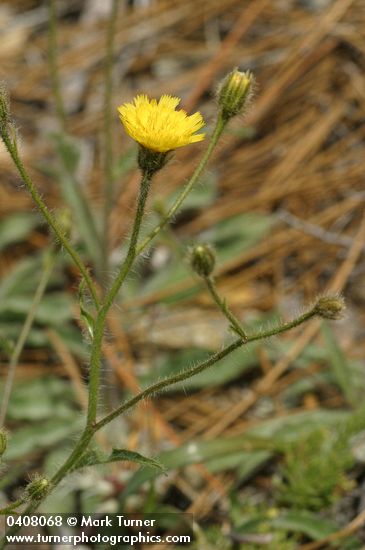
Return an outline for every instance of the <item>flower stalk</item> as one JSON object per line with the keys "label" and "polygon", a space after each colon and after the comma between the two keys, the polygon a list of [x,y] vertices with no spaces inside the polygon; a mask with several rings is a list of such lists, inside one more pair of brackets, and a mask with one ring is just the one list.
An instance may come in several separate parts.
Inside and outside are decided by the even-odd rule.
{"label": "flower stalk", "polygon": [[[330,296],[318,300],[317,304],[303,314],[293,320],[253,334],[246,334],[240,322],[230,310],[217,291],[213,277],[215,257],[211,247],[201,245],[195,248],[195,256],[192,266],[203,280],[215,303],[229,321],[231,327],[238,337],[203,361],[155,383],[144,389],[98,420],[98,410],[102,345],[107,315],[115,300],[138,255],[145,249],[156,235],[170,222],[193,187],[197,183],[211,156],[230,118],[241,112],[249,96],[252,80],[251,75],[234,71],[223,83],[220,94],[220,109],[211,139],[194,173],[170,209],[164,213],[160,222],[139,245],[138,242],[152,180],[156,172],[162,168],[175,148],[202,140],[205,135],[195,133],[205,124],[199,112],[189,116],[183,111],[174,111],[180,100],[165,95],[158,101],[149,99],[145,96],[137,96],[133,104],[125,104],[119,108],[120,116],[127,133],[139,143],[138,163],[142,174],[134,221],[126,256],[115,279],[100,301],[93,281],[86,267],[71,244],[61,224],[53,217],[28,174],[19,156],[16,141],[9,133],[10,124],[5,96],[0,93],[0,128],[1,136],[28,190],[43,216],[80,271],[96,305],[95,322],[92,318],[92,337],[89,379],[89,397],[85,428],[74,448],[67,459],[50,480],[43,478],[36,478],[28,485],[22,498],[0,511],[4,513],[17,509],[26,502],[30,501],[24,513],[34,512],[56,486],[70,473],[75,470],[97,431],[101,429],[146,398],[153,396],[171,386],[184,381],[215,365],[225,357],[244,345],[288,331],[317,316],[333,319],[338,318],[343,305],[338,299]],[[103,214],[109,213],[112,189],[110,185],[105,204],[110,204]],[[110,31],[109,53],[112,58],[114,27]],[[13,526],[6,535],[17,533],[19,526]],[[106,92],[106,100],[109,105],[110,100],[108,88]],[[7,542],[4,537],[0,548],[4,548]],[[107,72],[107,78],[111,78],[111,72]],[[107,107],[105,113],[107,118],[109,112]]]}
{"label": "flower stalk", "polygon": [[229,308],[224,298],[221,298],[217,290],[215,282],[211,276],[204,276],[203,280],[210,294],[218,308],[222,311],[223,315],[229,320],[231,330],[239,336],[245,341],[247,340],[247,336],[240,322],[232,312]]}
{"label": "flower stalk", "polygon": [[64,231],[61,226],[48,209],[27,171],[19,155],[16,139],[10,137],[8,124],[0,123],[0,130],[2,139],[20,175],[22,180],[31,196],[45,220],[55,235],[60,244],[65,248],[82,275],[89,290],[96,307],[100,304],[95,286],[90,276],[87,268],[74,248],[66,236]]}
{"label": "flower stalk", "polygon": [[317,315],[316,310],[312,309],[292,321],[277,326],[270,329],[249,335],[244,339],[241,337],[236,339],[231,343],[226,346],[220,351],[212,355],[206,360],[175,375],[173,375],[150,386],[120,406],[100,420],[95,426],[95,430],[97,431],[144,399],[159,392],[168,387],[188,379],[218,363],[219,361],[243,345],[270,337],[292,329],[302,324]]}
{"label": "flower stalk", "polygon": [[95,422],[97,412],[98,394],[100,373],[101,351],[106,316],[134,262],[136,255],[136,247],[142,221],[148,193],[151,183],[151,173],[143,173],[141,181],[136,213],[129,246],[127,254],[122,266],[110,289],[105,296],[103,304],[99,311],[95,325],[90,364],[89,391],[89,401],[87,417],[87,425],[90,426]]}
{"label": "flower stalk", "polygon": [[[308,311],[291,321],[279,325],[265,331],[260,331],[248,336],[244,340],[241,336],[220,350],[195,366],[189,368],[156,383],[141,391],[140,393],[128,400],[97,422],[93,421],[87,425],[79,441],[69,457],[64,464],[56,473],[50,481],[48,489],[48,494],[63,480],[66,475],[75,469],[79,460],[87,449],[95,433],[125,412],[131,409],[141,401],[160,392],[166,388],[190,378],[198,374],[211,367],[240,347],[256,341],[268,338],[290,330],[297,327],[318,315],[316,305]],[[43,500],[39,500],[30,502],[24,513],[34,512]],[[7,535],[14,534],[19,529],[15,526],[8,531]],[[19,506],[21,502],[12,504],[12,509]],[[0,549],[5,547],[5,539],[1,542]]]}
{"label": "flower stalk", "polygon": [[184,188],[166,214],[156,226],[138,246],[137,249],[137,256],[141,253],[159,233],[174,217],[189,194],[198,181],[211,157],[226,126],[228,121],[226,120],[219,113],[213,133],[208,146],[192,176]]}

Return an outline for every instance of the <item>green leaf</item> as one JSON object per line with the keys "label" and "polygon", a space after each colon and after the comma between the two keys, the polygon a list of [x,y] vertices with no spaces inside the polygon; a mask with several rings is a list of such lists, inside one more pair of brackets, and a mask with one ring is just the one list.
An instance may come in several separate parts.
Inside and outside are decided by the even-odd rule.
{"label": "green leaf", "polygon": [[190,273],[186,265],[176,257],[172,258],[169,264],[165,266],[148,279],[141,289],[140,295],[144,296],[144,295],[148,296],[149,294],[171,285],[174,285],[184,280],[188,277],[190,277]]}
{"label": "green leaf", "polygon": [[[58,292],[48,294],[43,297],[41,302],[38,306],[35,316],[35,321],[47,325],[61,325],[66,322],[73,320],[72,306],[73,302],[71,296],[65,293]],[[0,310],[0,314],[2,318],[7,315],[12,314],[19,316],[26,316],[33,301],[33,295],[17,295],[10,296],[1,303]]]}
{"label": "green leaf", "polygon": [[208,461],[206,466],[210,473],[217,473],[228,470],[237,470],[237,483],[241,483],[245,479],[255,470],[272,457],[272,452],[266,451],[253,451],[249,452],[241,451],[228,453]]}
{"label": "green leaf", "polygon": [[81,157],[79,147],[75,139],[72,139],[67,136],[63,134],[53,134],[53,139],[57,148],[57,151],[61,158],[63,163],[64,169],[71,174],[75,174],[77,170],[79,165],[80,157]]}
{"label": "green leaf", "polygon": [[84,454],[76,466],[77,469],[84,467],[105,464],[112,462],[128,461],[137,463],[143,466],[147,466],[158,469],[163,471],[164,469],[162,465],[157,460],[146,457],[136,452],[122,449],[113,449],[112,453],[108,456],[102,454],[92,450]]}
{"label": "green leaf", "polygon": [[338,530],[339,526],[333,522],[323,518],[316,514],[305,510],[292,510],[284,513],[273,519],[267,520],[273,527],[292,532],[298,532],[306,535],[312,539],[317,540],[325,537]]}
{"label": "green leaf", "polygon": [[118,158],[114,166],[113,171],[113,179],[118,180],[130,172],[136,165],[136,152],[134,147],[132,147],[129,149]]}
{"label": "green leaf", "polygon": [[[219,265],[222,265],[243,251],[252,247],[264,237],[269,231],[273,224],[273,218],[267,215],[251,214],[245,214],[232,217],[222,221],[199,236],[199,240],[213,243],[217,254],[217,261]],[[171,259],[170,264],[152,275],[148,280],[139,290],[139,295],[147,296],[162,289],[166,290],[172,286],[170,295],[162,300],[169,303],[189,298],[199,290],[200,284],[192,278],[192,272],[176,253]],[[182,290],[174,291],[173,288],[176,284],[187,282],[188,287]]]}
{"label": "green leaf", "polygon": [[[22,330],[23,324],[22,322],[9,322],[9,320],[4,321],[0,320],[0,333],[3,339],[6,338],[10,342],[16,342],[19,336],[20,331]],[[29,333],[27,338],[26,345],[32,347],[45,347],[48,343],[48,338],[44,330],[36,327],[32,327]]]}
{"label": "green leaf", "polygon": [[326,347],[333,375],[335,380],[348,402],[353,405],[359,404],[363,394],[364,389],[363,374],[363,369],[361,369],[361,374],[354,369],[351,363],[347,359],[339,346],[333,331],[327,322],[323,322],[321,329],[326,343]]}
{"label": "green leaf", "polygon": [[[56,329],[58,335],[63,341],[69,351],[74,354],[78,357],[84,360],[89,359],[89,353],[88,344],[85,339],[82,335],[77,327],[71,324],[66,324],[68,325],[58,326]],[[47,344],[49,344],[48,337],[47,339]]]}
{"label": "green leaf", "polygon": [[[180,383],[174,385],[166,389],[167,392],[184,391],[189,388],[194,390],[206,387],[218,386],[233,380],[249,369],[252,368],[258,364],[256,351],[257,343],[244,348],[238,349],[207,370]],[[196,364],[206,359],[213,353],[209,351],[195,348],[171,353],[158,365],[153,369],[153,373],[147,374],[141,381],[145,387],[156,378],[156,373],[160,379],[178,372],[190,365]]]}
{"label": "green leaf", "polygon": [[0,303],[1,305],[7,296],[16,295],[34,292],[38,283],[39,272],[42,268],[43,262],[43,256],[39,254],[32,257],[28,257],[23,260],[18,261],[14,267],[6,276],[2,278],[0,285]]}
{"label": "green leaf", "polygon": [[85,287],[86,285],[84,279],[82,279],[79,286],[78,295],[80,311],[80,315],[86,326],[90,335],[93,339],[94,331],[94,327],[95,323],[94,319],[87,309],[85,305]]}
{"label": "green leaf", "polygon": [[234,216],[223,220],[218,223],[211,229],[202,235],[201,237],[213,242],[216,250],[218,264],[223,263],[240,253],[251,248],[255,245],[269,232],[273,225],[274,221],[272,217],[267,215],[248,213]]}
{"label": "green leaf", "polygon": [[47,376],[16,383],[14,387],[11,396],[8,409],[8,414],[10,418],[18,420],[24,419],[25,420],[34,421],[54,417],[63,418],[67,420],[75,414],[74,396],[69,384],[65,381],[53,376]]}
{"label": "green leaf", "polygon": [[148,458],[136,452],[127,450],[119,449],[113,449],[113,450],[107,462],[122,461],[130,461],[138,463],[145,466],[150,466],[158,469],[163,471],[164,469],[162,465],[158,461],[154,459]]}
{"label": "green leaf", "polygon": [[[182,211],[191,209],[206,208],[213,203],[217,195],[217,178],[211,171],[210,173],[206,173],[198,185],[194,187],[182,204],[181,209]],[[181,193],[181,188],[171,195],[166,203],[166,211],[170,208]]]}
{"label": "green leaf", "polygon": [[[33,295],[39,282],[40,274],[44,267],[44,254],[43,252],[33,255],[17,262],[13,268],[6,276],[2,278],[0,285],[0,307],[7,297],[14,296],[25,295],[30,294],[33,298]],[[55,269],[50,279],[50,285],[62,285],[64,281],[61,270]],[[64,260],[60,254],[56,261],[56,266],[62,266],[64,261]]]}
{"label": "green leaf", "polygon": [[4,461],[19,459],[24,460],[27,454],[34,452],[38,452],[43,449],[48,448],[59,443],[67,438],[80,432],[84,423],[84,419],[79,417],[79,415],[74,413],[68,417],[67,421],[63,418],[55,418],[20,428],[12,433],[11,442],[3,456]]}
{"label": "green leaf", "polygon": [[8,216],[0,222],[0,250],[12,244],[25,240],[31,231],[40,224],[40,218],[38,214],[31,212],[26,212],[22,213],[16,213]]}
{"label": "green leaf", "polygon": [[78,168],[80,157],[80,149],[77,141],[63,134],[53,134],[53,138],[60,161],[59,167],[55,170],[55,174],[58,179],[63,197],[65,201],[71,209],[75,217],[75,222],[80,234],[95,265],[99,265],[100,258],[102,257],[102,245],[93,214],[91,210],[87,199],[81,186],[77,180],[76,173]]}
{"label": "green leaf", "polygon": [[80,316],[85,324],[88,330],[90,337],[93,338],[94,334],[94,320],[92,316],[84,307],[80,302]]}
{"label": "green leaf", "polygon": [[[198,463],[204,463],[208,469],[211,460],[216,469],[217,458],[242,452],[242,465],[251,461],[250,468],[241,471],[242,477],[246,477],[257,468],[260,463],[264,463],[271,455],[267,453],[267,449],[277,449],[285,443],[297,439],[301,434],[308,433],[320,425],[327,426],[333,426],[347,419],[350,414],[346,411],[336,411],[316,410],[268,420],[257,426],[248,430],[242,435],[226,438],[221,437],[214,440],[204,441],[191,441],[179,448],[161,453],[159,458],[168,471]],[[134,475],[129,482],[123,494],[123,498],[135,492],[144,482],[155,478],[157,474],[150,468],[145,468]],[[227,463],[223,461],[222,468]]]}
{"label": "green leaf", "polygon": [[[275,361],[287,351],[289,345],[285,346],[278,340],[272,340],[269,344],[261,342],[251,343],[238,349],[205,371],[176,385],[166,388],[166,392],[184,391],[188,389],[196,389],[221,385],[230,382],[240,376],[245,372],[257,366],[259,362],[257,355],[257,351],[260,347],[264,346],[271,361]],[[205,350],[198,347],[184,350],[167,353],[157,359],[151,372],[139,378],[144,387],[152,383],[156,377],[163,378],[179,372],[183,369],[196,364],[206,359],[212,354],[212,350]],[[265,325],[271,326],[275,323],[273,315],[268,315],[251,322],[249,332],[253,333]],[[305,366],[312,360],[313,350],[308,346],[303,352],[297,363]]]}
{"label": "green leaf", "polygon": [[0,348],[5,354],[9,359],[12,354],[15,346],[14,341],[6,336],[0,331]]}

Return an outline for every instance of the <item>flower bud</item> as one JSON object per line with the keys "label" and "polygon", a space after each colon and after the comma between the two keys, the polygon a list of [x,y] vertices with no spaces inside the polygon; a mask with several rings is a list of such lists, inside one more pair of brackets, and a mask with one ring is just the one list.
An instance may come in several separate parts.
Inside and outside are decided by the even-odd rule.
{"label": "flower bud", "polygon": [[7,447],[7,435],[4,429],[1,429],[0,432],[0,457],[4,454]]}
{"label": "flower bud", "polygon": [[332,320],[336,320],[340,319],[345,308],[345,302],[341,296],[331,295],[320,297],[317,303],[314,307],[315,313],[323,318]]}
{"label": "flower bud", "polygon": [[191,267],[199,276],[204,277],[209,277],[213,271],[215,266],[216,259],[215,254],[211,246],[207,244],[201,244],[196,246],[191,250],[190,259]]}
{"label": "flower bud", "polygon": [[48,479],[44,477],[39,477],[37,476],[29,483],[26,489],[26,493],[31,500],[36,501],[42,500],[48,493],[50,489],[50,483]]}
{"label": "flower bud", "polygon": [[242,113],[252,94],[254,81],[254,77],[249,71],[241,72],[235,69],[227,75],[220,84],[218,92],[218,103],[221,108],[222,114],[224,118],[229,119],[240,113]]}
{"label": "flower bud", "polygon": [[151,177],[158,171],[164,167],[168,161],[171,155],[167,152],[162,152],[154,151],[143,146],[140,145],[138,155],[138,163],[139,167],[143,173],[147,173]]}

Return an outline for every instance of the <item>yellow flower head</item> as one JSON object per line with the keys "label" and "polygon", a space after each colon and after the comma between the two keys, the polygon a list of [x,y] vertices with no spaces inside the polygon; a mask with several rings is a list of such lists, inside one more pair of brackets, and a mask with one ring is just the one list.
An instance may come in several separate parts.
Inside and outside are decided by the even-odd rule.
{"label": "yellow flower head", "polygon": [[128,103],[121,105],[118,109],[121,121],[127,133],[136,141],[144,147],[152,151],[164,153],[189,144],[203,140],[206,135],[202,133],[198,134],[195,133],[204,126],[204,121],[200,113],[198,112],[190,116],[183,110],[175,110],[181,99],[167,95],[162,95],[158,102],[154,99],[150,99],[145,95],[138,95],[134,98],[133,103]]}

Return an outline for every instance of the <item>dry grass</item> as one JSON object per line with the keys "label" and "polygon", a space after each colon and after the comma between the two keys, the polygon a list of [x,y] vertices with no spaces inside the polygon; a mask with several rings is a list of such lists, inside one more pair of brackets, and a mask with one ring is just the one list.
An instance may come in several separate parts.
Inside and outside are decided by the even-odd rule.
{"label": "dry grass", "polygon": [[[175,234],[193,239],[204,230],[236,214],[258,212],[272,215],[275,221],[270,237],[219,266],[219,286],[238,315],[268,311],[279,306],[282,313],[289,316],[299,306],[330,287],[343,290],[348,302],[348,322],[342,322],[336,334],[348,358],[361,358],[364,354],[364,216],[365,44],[365,5],[363,0],[310,0],[301,2],[256,0],[154,0],[148,7],[120,10],[117,26],[117,54],[113,103],[115,107],[141,90],[156,96],[164,92],[179,95],[188,111],[198,108],[211,124],[215,109],[212,97],[217,82],[233,66],[252,69],[257,78],[257,98],[245,122],[250,129],[252,138],[237,137],[243,120],[235,120],[232,132],[224,138],[209,170],[217,180],[218,194],[213,204],[178,222]],[[134,416],[129,444],[138,448],[138,435],[146,425],[146,415],[154,420],[147,423],[152,441],[166,439],[174,446],[193,437],[206,438],[243,433],[256,420],[249,411],[264,397],[273,398],[275,416],[286,415],[280,394],[295,380],[321,368],[314,360],[307,373],[289,370],[305,345],[319,333],[316,321],[301,332],[288,335],[292,350],[276,364],[271,364],[264,347],[260,353],[260,368],[250,389],[236,385],[225,389],[208,389],[186,397],[163,397]],[[50,206],[59,204],[56,186],[36,167],[54,154],[46,136],[56,125],[46,54],[46,14],[40,2],[15,0],[0,5],[0,24],[4,25],[0,58],[0,77],[10,89],[13,113],[21,133],[23,154]],[[59,3],[60,70],[67,111],[67,131],[84,141],[84,186],[95,207],[100,203],[102,178],[101,161],[102,91],[105,21],[93,8],[104,3],[73,0]],[[125,304],[125,309],[144,305],[147,327],[126,334],[115,316],[108,326],[116,341],[105,348],[105,355],[120,384],[135,392],[137,388],[135,352],[141,340],[150,345],[154,354],[159,347],[183,349],[192,345],[196,326],[215,315],[206,294],[201,293],[160,313],[158,302],[196,284],[189,278]],[[212,475],[202,466],[193,467],[201,482],[181,472],[173,482],[193,503],[188,510],[199,516],[206,516],[228,491],[235,478],[228,473]],[[21,187],[5,152],[0,149],[0,211],[2,215],[32,209],[27,193]],[[136,192],[136,175],[133,171],[122,184],[112,215],[112,241],[117,247],[129,226]],[[160,175],[154,191],[165,197],[193,171],[201,146],[177,152],[175,162]],[[0,261],[0,273],[7,273],[20,255],[45,246],[47,238],[38,232],[14,252],[9,250]],[[50,369],[47,352],[25,352],[18,376],[33,376]],[[338,407],[344,404],[342,395],[327,390],[320,399],[311,393],[304,396],[300,408]],[[131,145],[114,117],[115,153],[127,150]],[[77,386],[74,370],[60,368],[67,355],[59,354],[51,368],[68,375]],[[177,340],[169,341],[169,331],[174,335],[188,317],[190,323]],[[213,341],[221,341],[222,326],[217,320]],[[119,356],[127,358],[121,369]]]}

